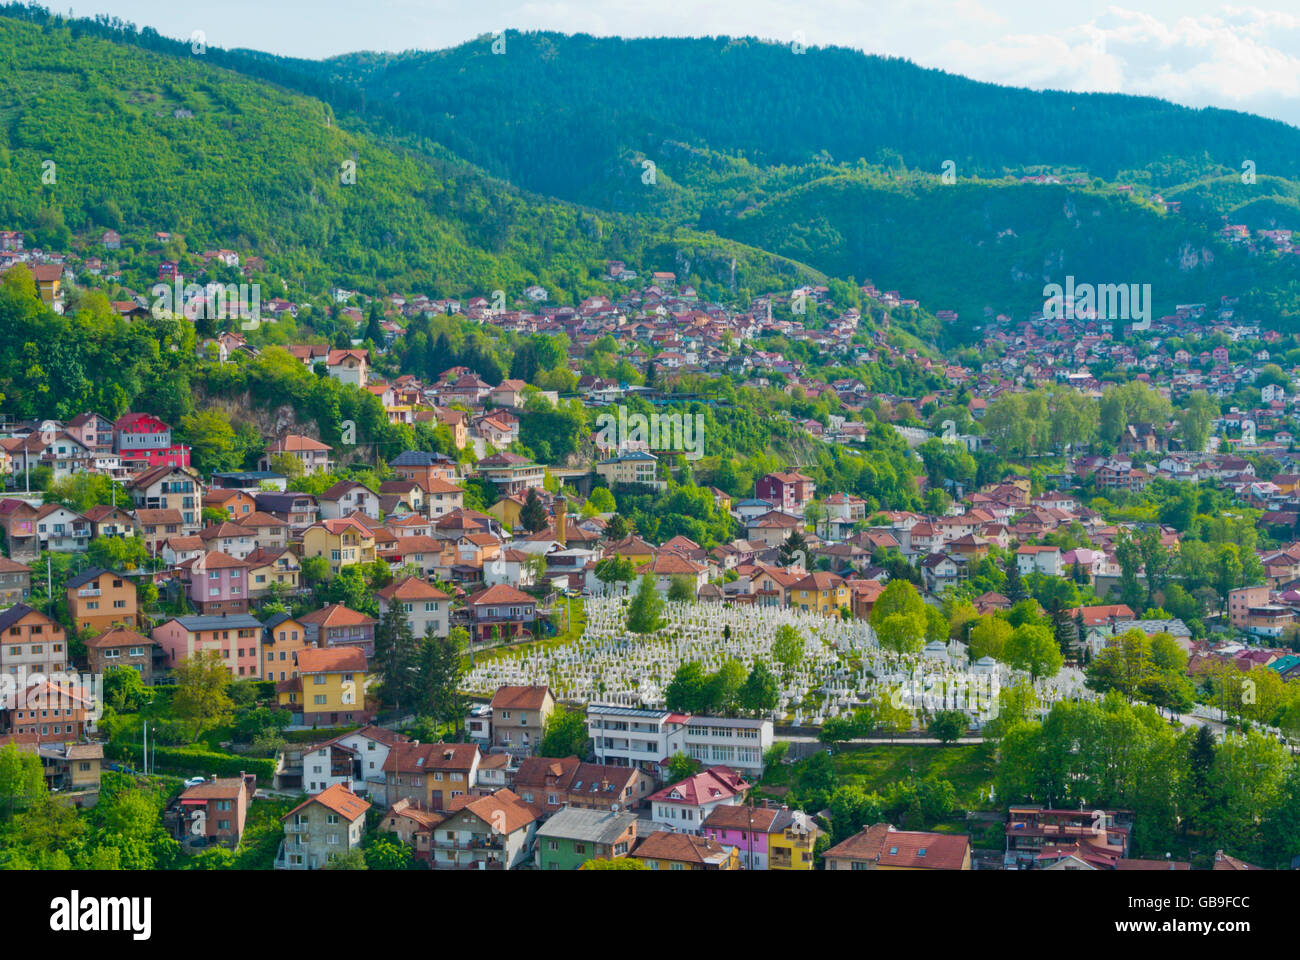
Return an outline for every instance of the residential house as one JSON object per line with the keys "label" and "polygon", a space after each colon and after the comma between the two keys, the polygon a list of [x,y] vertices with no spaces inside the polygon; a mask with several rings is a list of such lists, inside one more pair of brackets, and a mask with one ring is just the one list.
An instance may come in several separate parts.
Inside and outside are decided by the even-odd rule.
{"label": "residential house", "polygon": [[431,629],[433,634],[445,638],[449,633],[451,598],[444,592],[432,586],[425,581],[413,576],[403,579],[375,592],[379,605],[381,622],[392,604],[399,604],[408,625],[417,638],[424,638]]}
{"label": "residential house", "polygon": [[123,667],[136,670],[147,685],[152,681],[152,654],[155,643],[152,639],[124,626],[111,626],[85,642],[89,667],[91,674],[102,674],[112,667]]}
{"label": "residential house", "polygon": [[740,855],[736,848],[724,847],[712,838],[663,830],[650,832],[638,842],[631,855],[651,870],[741,870]]}
{"label": "residential house", "polygon": [[326,726],[368,722],[373,715],[366,709],[365,696],[367,672],[366,657],[362,651],[354,647],[337,648],[304,648],[298,652],[298,676],[276,684],[279,707],[301,714],[303,724]]}
{"label": "residential house", "polygon": [[502,789],[489,796],[458,798],[448,811],[447,818],[434,829],[431,865],[433,869],[515,869],[532,862],[534,837],[538,819],[535,813],[510,790]]}
{"label": "residential house", "polygon": [[740,774],[726,766],[713,766],[683,780],[668,786],[650,796],[651,819],[670,830],[696,834],[700,833],[703,823],[717,806],[743,803],[750,787]]}
{"label": "residential house", "polygon": [[734,804],[717,806],[703,823],[703,835],[716,841],[723,847],[734,848],[739,855],[741,870],[812,870],[814,865],[814,846],[820,831],[812,817],[798,810],[793,811],[786,807],[739,805]]}
{"label": "residential house", "polygon": [[547,820],[536,832],[536,865],[539,870],[577,870],[587,861],[593,859],[617,859],[628,855],[636,843],[638,817],[633,813],[567,808],[561,810]]}
{"label": "residential house", "polygon": [[481,756],[477,744],[421,743],[417,740],[392,744],[383,765],[386,804],[390,806],[404,798],[420,809],[440,811],[451,809],[454,801],[469,794],[474,786]]}
{"label": "residential house", "polygon": [[303,616],[298,619],[305,627],[309,644],[330,648],[352,648],[360,650],[368,661],[374,654],[374,633],[376,622],[373,618],[340,604],[331,604]]}
{"label": "residential house", "polygon": [[91,534],[89,521],[77,513],[59,504],[47,503],[38,509],[36,519],[36,527],[41,549],[53,552],[84,552],[88,546]]}
{"label": "residential house", "polygon": [[137,510],[175,510],[180,514],[181,529],[170,534],[194,535],[200,528],[203,486],[197,472],[182,465],[159,465],[147,470],[128,481],[126,485]]}
{"label": "residential house", "polygon": [[279,869],[300,870],[324,868],[333,858],[360,847],[364,835],[366,814],[372,804],[353,793],[341,784],[336,784],[303,802],[283,816],[285,839],[275,865]]}
{"label": "residential house", "polygon": [[69,617],[79,630],[91,630],[100,631],[112,626],[134,627],[139,625],[139,619],[136,586],[122,574],[95,567],[91,567],[67,581],[65,592]]}
{"label": "residential house", "polygon": [[[212,778],[202,783],[185,788],[177,800],[180,810],[178,839],[187,840],[194,846],[218,844],[229,849],[237,848],[244,832],[251,795],[249,777],[242,774],[238,777]],[[199,837],[207,842],[203,844],[193,843]]]}
{"label": "residential house", "polygon": [[263,628],[262,622],[247,614],[214,614],[170,618],[152,630],[151,636],[164,652],[163,667],[170,669],[202,650],[212,650],[218,653],[233,677],[257,678],[261,676],[260,645]]}
{"label": "residential house", "polygon": [[281,457],[287,456],[298,460],[304,474],[319,472],[329,473],[333,470],[334,462],[331,457],[332,448],[327,444],[301,434],[287,434],[276,439],[268,445],[265,453],[259,461],[259,470],[269,471],[273,469],[272,462]]}
{"label": "residential house", "polygon": [[469,596],[466,600],[472,642],[485,642],[494,638],[509,639],[523,636],[536,619],[537,603],[536,599],[506,584],[497,584]]}
{"label": "residential house", "polygon": [[512,753],[529,754],[540,745],[546,722],[554,710],[555,703],[549,688],[545,686],[500,686],[496,691],[490,704],[492,711],[492,743]]}
{"label": "residential house", "polygon": [[360,513],[367,517],[378,518],[381,511],[379,494],[357,481],[345,480],[337,483],[317,496],[322,520],[335,520],[348,517],[356,513]]}
{"label": "residential house", "polygon": [[802,517],[806,507],[814,499],[816,486],[812,478],[797,472],[779,473],[767,474],[755,481],[755,498],[772,503],[778,511]]}
{"label": "residential house", "polygon": [[971,846],[969,836],[915,831],[899,831],[890,824],[878,823],[828,849],[823,855],[825,870],[971,870]]}
{"label": "residential house", "polygon": [[248,576],[250,566],[247,562],[215,550],[202,555],[189,563],[190,580],[188,594],[190,601],[198,612],[206,615],[229,614],[248,614],[250,600]]}
{"label": "residential house", "polygon": [[30,593],[31,577],[31,568],[21,563],[16,562],[6,557],[0,557],[0,605],[10,605],[21,602],[27,599]]}
{"label": "residential house", "polygon": [[307,629],[303,623],[286,613],[279,613],[272,616],[263,626],[262,653],[262,679],[269,681],[286,681],[298,677],[298,654],[308,646]]}
{"label": "residential house", "polygon": [[37,673],[47,676],[68,669],[69,657],[65,630],[59,623],[24,603],[19,603],[0,611],[0,674],[23,678]]}
{"label": "residential house", "polygon": [[373,725],[367,725],[305,749],[302,755],[302,787],[307,793],[318,793],[338,784],[359,795],[375,794],[382,797],[385,791],[384,765],[390,750],[395,744],[408,742],[407,736]]}
{"label": "residential house", "polygon": [[377,559],[375,536],[369,528],[353,515],[344,518],[322,520],[303,531],[303,560],[319,556],[326,558],[329,563],[331,576],[337,575],[344,566],[373,563]]}

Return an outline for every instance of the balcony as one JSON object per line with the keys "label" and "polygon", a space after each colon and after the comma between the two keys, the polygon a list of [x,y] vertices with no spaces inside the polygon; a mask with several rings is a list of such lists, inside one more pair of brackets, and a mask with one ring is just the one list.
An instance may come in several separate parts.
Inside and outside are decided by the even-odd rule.
{"label": "balcony", "polygon": [[503,838],[487,839],[475,837],[467,841],[461,840],[448,841],[435,839],[432,845],[434,849],[455,850],[492,850],[499,851],[504,850],[505,844]]}

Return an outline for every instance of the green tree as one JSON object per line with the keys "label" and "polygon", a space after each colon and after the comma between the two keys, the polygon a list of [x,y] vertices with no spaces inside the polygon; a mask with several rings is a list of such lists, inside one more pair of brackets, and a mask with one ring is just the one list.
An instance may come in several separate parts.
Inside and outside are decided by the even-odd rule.
{"label": "green tree", "polygon": [[371,870],[407,870],[414,869],[414,857],[410,847],[390,836],[379,834],[372,837],[363,847],[365,867]]}
{"label": "green tree", "polygon": [[676,783],[694,776],[702,768],[702,764],[679,750],[670,757],[665,774],[668,783]]}
{"label": "green tree", "polygon": [[969,720],[965,714],[959,711],[951,710],[945,710],[935,714],[927,728],[930,736],[941,741],[945,745],[954,743],[964,735],[969,727]]}
{"label": "green tree", "polygon": [[591,740],[588,734],[585,715],[582,711],[567,709],[558,705],[547,719],[542,740],[538,749],[538,756],[554,758],[561,758],[575,755],[585,759],[591,753]]}
{"label": "green tree", "polygon": [[388,605],[375,630],[374,654],[370,661],[372,671],[382,682],[385,699],[400,711],[401,705],[414,706],[417,690],[417,669],[421,652],[420,644],[406,617],[402,604],[394,598]]}
{"label": "green tree", "polygon": [[134,713],[152,701],[153,690],[145,685],[139,672],[129,667],[115,666],[105,670],[103,678],[103,695],[105,704],[110,706],[119,713]]}
{"label": "green tree", "polygon": [[923,647],[929,621],[926,611],[926,604],[914,586],[908,581],[891,579],[872,608],[869,621],[881,645],[887,649],[900,653],[917,652]]}
{"label": "green tree", "polygon": [[546,510],[542,504],[536,488],[530,488],[520,515],[520,524],[530,533],[535,533],[547,527],[549,522]]}
{"label": "green tree", "polygon": [[12,817],[16,810],[25,808],[46,794],[46,787],[41,760],[36,754],[20,750],[16,743],[10,742],[0,748],[0,798],[4,803],[7,817]]}
{"label": "green tree", "polygon": [[779,690],[776,678],[762,660],[756,660],[753,665],[738,698],[741,709],[750,714],[757,716],[776,710],[779,701]]}
{"label": "green tree", "polygon": [[683,575],[672,577],[667,594],[667,600],[671,602],[693,602],[696,598],[695,582],[691,578]]}
{"label": "green tree", "polygon": [[1025,624],[1014,629],[1004,651],[1005,661],[1012,667],[1028,671],[1033,678],[1055,676],[1063,665],[1064,659],[1051,629],[1041,626]]}
{"label": "green tree", "polygon": [[171,704],[172,715],[190,726],[195,740],[204,732],[229,722],[233,714],[234,703],[227,691],[230,681],[229,671],[218,650],[197,651],[175,666],[174,671],[177,681]]}
{"label": "green tree", "polygon": [[631,632],[643,635],[656,632],[664,624],[661,616],[663,601],[658,592],[653,576],[647,573],[641,577],[637,591],[629,604],[627,618],[627,628]]}
{"label": "green tree", "polygon": [[788,624],[782,624],[777,630],[771,649],[771,655],[774,661],[781,665],[783,677],[789,677],[803,660],[805,649],[805,642],[795,627]]}

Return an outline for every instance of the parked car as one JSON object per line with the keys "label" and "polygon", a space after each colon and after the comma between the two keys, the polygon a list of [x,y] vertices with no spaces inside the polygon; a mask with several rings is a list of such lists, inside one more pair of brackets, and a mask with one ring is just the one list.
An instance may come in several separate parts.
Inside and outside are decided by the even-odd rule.
{"label": "parked car", "polygon": [[206,778],[199,776],[189,778],[184,781],[184,787],[188,788],[199,785],[205,782]]}

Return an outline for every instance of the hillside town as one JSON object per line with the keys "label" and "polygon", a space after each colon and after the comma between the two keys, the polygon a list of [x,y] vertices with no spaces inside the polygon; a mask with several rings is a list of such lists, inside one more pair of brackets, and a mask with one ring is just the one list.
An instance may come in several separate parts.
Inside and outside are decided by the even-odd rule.
{"label": "hillside town", "polygon": [[[100,290],[122,323],[179,317],[193,326],[196,361],[220,372],[275,360],[367,403],[389,427],[436,430],[436,443],[394,447],[289,411],[253,426],[237,469],[212,469],[211,438],[157,409],[86,409],[67,418],[0,415],[0,604],[3,748],[39,766],[44,789],[93,811],[105,783],[125,777],[160,786],[169,855],[297,871],[390,862],[430,869],[854,870],[859,869],[1248,870],[1266,848],[1258,838],[1233,844],[1210,813],[1176,816],[1131,793],[1135,806],[1053,805],[1053,787],[1011,778],[1013,736],[1074,710],[1158,718],[1153,744],[1186,736],[1212,755],[1249,747],[1291,760],[1300,736],[1300,462],[1296,345],[1238,315],[1234,294],[1154,319],[1144,335],[1096,314],[983,318],[981,344],[944,361],[898,334],[918,321],[920,304],[865,282],[845,307],[822,285],[756,298],[743,309],[705,302],[671,271],[640,277],[616,260],[605,271],[618,293],[559,307],[533,285],[509,309],[495,293],[461,300],[331,291],[330,318],[356,334],[331,343],[304,323],[321,305],[269,297],[254,313],[223,313],[227,281],[261,276],[261,259],[217,248],[182,263],[161,258],[156,279],[180,292],[169,311],[122,282],[111,229],[94,256],[27,249],[22,232],[0,231],[0,270],[29,275],[39,300],[58,315]],[[801,451],[722,489],[726,440],[691,429],[730,404],[698,392],[701,375],[785,398],[775,418]],[[401,372],[407,336],[432,317],[564,349],[550,368],[458,363],[426,373]],[[847,482],[823,459],[888,450],[908,467],[904,499]],[[858,752],[909,758],[897,780],[854,781],[847,765]],[[708,511],[701,537],[637,528],[629,503],[644,517]],[[913,772],[918,755],[962,750],[971,784]],[[548,456],[535,425],[564,410],[581,423],[570,449]],[[849,371],[890,367],[909,389],[883,390]],[[1254,810],[1264,834],[1286,810]],[[665,506],[687,489],[693,506]],[[1241,242],[1283,242],[1247,231]]]}

